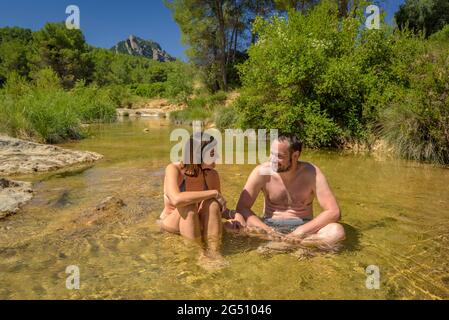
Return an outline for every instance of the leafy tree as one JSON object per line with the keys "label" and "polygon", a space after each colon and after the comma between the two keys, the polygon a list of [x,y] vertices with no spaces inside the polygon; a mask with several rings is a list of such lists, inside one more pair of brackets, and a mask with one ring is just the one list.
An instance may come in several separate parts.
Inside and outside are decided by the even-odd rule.
{"label": "leafy tree", "polygon": [[29,69],[27,55],[27,50],[32,40],[32,32],[28,29],[16,28],[18,27],[12,28],[7,27],[0,29],[0,86],[4,83],[6,79],[11,72],[15,72],[19,75],[28,78],[29,74]]}
{"label": "leafy tree", "polygon": [[92,76],[93,66],[89,53],[88,47],[81,31],[76,29],[67,29],[63,23],[47,23],[43,28],[33,34],[33,51],[31,60],[34,71],[49,67],[53,69],[59,76],[64,87],[69,88],[73,87],[76,81],[83,79],[89,82]]}
{"label": "leafy tree", "polygon": [[449,0],[406,0],[395,15],[396,22],[401,30],[407,27],[416,32],[423,32],[427,37],[443,28],[447,24],[449,24]]}
{"label": "leafy tree", "polygon": [[231,75],[234,71],[233,67],[240,58],[245,57],[244,53],[250,44],[255,42],[256,36],[251,34],[252,24],[257,16],[268,17],[274,12],[274,2],[270,0],[187,0],[166,0],[166,6],[172,10],[174,19],[180,27],[182,34],[182,41],[190,47],[186,52],[191,61],[202,70],[208,87],[213,91],[221,89],[227,91],[230,78],[236,78]]}

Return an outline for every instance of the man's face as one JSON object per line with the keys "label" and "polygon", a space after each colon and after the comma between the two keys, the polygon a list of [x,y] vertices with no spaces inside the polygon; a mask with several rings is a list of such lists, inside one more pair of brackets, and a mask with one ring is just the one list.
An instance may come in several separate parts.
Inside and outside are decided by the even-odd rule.
{"label": "man's face", "polygon": [[292,157],[289,150],[289,143],[286,141],[281,141],[275,140],[271,146],[270,155],[270,159],[272,170],[279,173],[283,172],[287,172],[291,169],[292,163]]}

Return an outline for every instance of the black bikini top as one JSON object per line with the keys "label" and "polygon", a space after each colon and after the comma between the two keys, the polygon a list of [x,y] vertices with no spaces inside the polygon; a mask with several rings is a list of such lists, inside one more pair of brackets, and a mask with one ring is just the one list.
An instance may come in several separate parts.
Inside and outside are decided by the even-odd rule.
{"label": "black bikini top", "polygon": [[[179,187],[180,192],[186,192],[186,177],[187,176],[183,175],[183,179]],[[204,186],[204,190],[209,190],[206,180],[205,173],[207,171],[211,169],[205,169],[207,170],[203,170]]]}

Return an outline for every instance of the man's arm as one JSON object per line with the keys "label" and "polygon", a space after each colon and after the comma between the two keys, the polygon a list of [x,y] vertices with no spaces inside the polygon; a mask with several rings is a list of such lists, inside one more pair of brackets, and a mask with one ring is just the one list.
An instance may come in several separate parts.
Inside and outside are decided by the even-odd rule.
{"label": "man's arm", "polygon": [[339,207],[337,202],[329,186],[325,177],[318,167],[314,166],[316,174],[315,180],[314,191],[316,195],[318,201],[323,211],[313,220],[297,228],[291,235],[298,236],[302,236],[308,234],[313,234],[317,232],[322,228],[331,223],[339,221],[341,216]]}
{"label": "man's arm", "polygon": [[235,218],[237,221],[244,220],[248,226],[260,228],[269,232],[273,230],[265,224],[251,209],[259,194],[263,186],[264,182],[264,176],[261,175],[259,171],[261,166],[257,166],[252,172],[249,177],[241,194],[237,205]]}

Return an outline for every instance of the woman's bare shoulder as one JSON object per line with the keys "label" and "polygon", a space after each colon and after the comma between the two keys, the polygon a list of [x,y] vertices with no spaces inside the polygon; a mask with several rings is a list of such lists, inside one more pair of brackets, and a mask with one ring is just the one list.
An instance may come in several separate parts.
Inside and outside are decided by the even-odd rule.
{"label": "woman's bare shoulder", "polygon": [[169,170],[175,170],[179,172],[181,171],[181,164],[179,163],[169,163],[166,167],[166,171]]}

